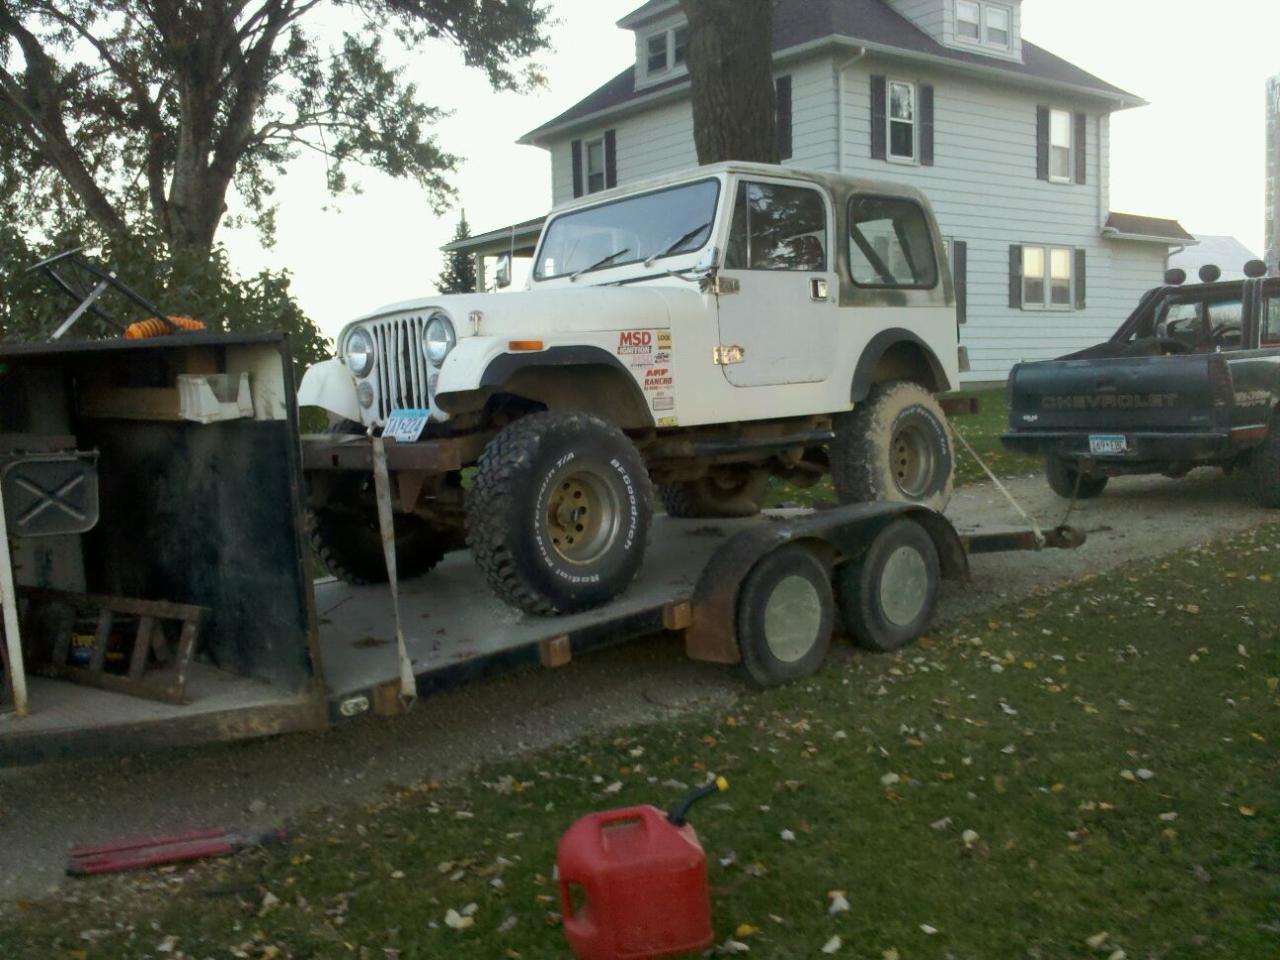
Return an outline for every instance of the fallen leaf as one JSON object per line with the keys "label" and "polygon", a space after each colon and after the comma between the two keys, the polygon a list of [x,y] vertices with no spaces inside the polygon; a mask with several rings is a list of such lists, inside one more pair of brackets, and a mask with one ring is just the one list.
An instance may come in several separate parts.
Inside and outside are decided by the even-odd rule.
{"label": "fallen leaf", "polygon": [[454,909],[450,908],[446,913],[444,918],[446,926],[452,929],[461,931],[469,928],[473,926],[475,921],[473,916],[464,916]]}
{"label": "fallen leaf", "polygon": [[962,840],[967,848],[975,845],[980,838],[980,835],[975,831],[971,829],[966,829],[962,834]]}
{"label": "fallen leaf", "polygon": [[884,786],[891,786],[899,783],[901,779],[898,773],[889,772],[883,775],[880,779],[881,784]]}
{"label": "fallen leaf", "polygon": [[1088,937],[1085,941],[1086,945],[1092,949],[1098,950],[1106,943],[1109,938],[1109,933],[1105,930]]}
{"label": "fallen leaf", "polygon": [[759,932],[759,928],[747,922],[744,922],[739,924],[735,930],[735,937],[739,939],[744,939],[754,935]]}
{"label": "fallen leaf", "polygon": [[850,905],[846,897],[841,894],[837,894],[831,898],[831,902],[828,911],[829,915],[834,915],[840,913],[849,911]]}
{"label": "fallen leaf", "polygon": [[834,954],[842,947],[842,939],[837,935],[830,938],[824,945],[821,950],[822,953],[828,955]]}
{"label": "fallen leaf", "polygon": [[931,936],[935,935],[939,932],[938,929],[928,924],[920,924],[920,930],[925,934]]}
{"label": "fallen leaf", "polygon": [[1238,809],[1241,815],[1247,817],[1253,817],[1256,813],[1256,809],[1250,806],[1245,805],[1241,805]]}
{"label": "fallen leaf", "polygon": [[780,833],[780,838],[784,841],[794,841],[796,836],[794,832],[789,829],[783,829]]}

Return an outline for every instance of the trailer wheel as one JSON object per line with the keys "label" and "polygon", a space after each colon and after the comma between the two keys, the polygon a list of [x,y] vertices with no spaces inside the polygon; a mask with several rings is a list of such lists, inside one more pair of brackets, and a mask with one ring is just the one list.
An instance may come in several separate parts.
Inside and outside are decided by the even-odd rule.
{"label": "trailer wheel", "polygon": [[1253,451],[1250,463],[1250,479],[1255,498],[1260,506],[1271,509],[1280,508],[1280,412],[1273,414],[1268,433],[1262,444]]}
{"label": "trailer wheel", "polygon": [[658,494],[668,515],[677,518],[737,518],[754,516],[760,512],[768,488],[769,472],[762,469],[747,469],[739,472],[712,473],[702,479],[658,484]]}
{"label": "trailer wheel", "polygon": [[[312,509],[310,519],[310,542],[317,557],[331,574],[352,585],[383,583],[388,579],[376,506],[373,500],[371,475],[353,473],[342,478],[329,493],[327,504]],[[422,519],[413,515],[398,513],[394,517],[398,578],[406,580],[424,575],[437,565],[446,553],[449,539],[444,532],[433,528]]]}
{"label": "trailer wheel", "polygon": [[1092,499],[1101,495],[1107,486],[1109,478],[1105,476],[1080,475],[1079,471],[1063,458],[1050,454],[1046,459],[1045,471],[1049,486],[1058,496],[1068,499]]}
{"label": "trailer wheel", "polygon": [[811,550],[801,544],[792,544],[774,551],[757,562],[744,581],[739,591],[736,632],[743,665],[750,679],[761,687],[776,686],[808,676],[817,671],[826,658],[834,625],[835,607],[828,570]]}
{"label": "trailer wheel", "polygon": [[625,590],[641,567],[652,515],[652,492],[645,465],[634,445],[619,429],[598,418],[581,413],[546,412],[529,415],[506,427],[485,447],[466,499],[467,541],[494,591],[507,603],[533,614],[552,615],[580,611],[603,604]]}
{"label": "trailer wheel", "polygon": [[900,518],[882,529],[861,558],[843,565],[837,572],[836,578],[841,610],[846,629],[860,646],[878,652],[894,652],[915,641],[927,627],[934,613],[940,589],[940,563],[934,540],[917,522]]}
{"label": "trailer wheel", "polygon": [[835,438],[830,447],[831,473],[841,503],[871,502],[883,500],[921,503],[942,511],[950,500],[954,481],[954,449],[945,414],[935,397],[922,385],[907,381],[895,381],[874,386],[866,401],[850,412],[835,417]]}

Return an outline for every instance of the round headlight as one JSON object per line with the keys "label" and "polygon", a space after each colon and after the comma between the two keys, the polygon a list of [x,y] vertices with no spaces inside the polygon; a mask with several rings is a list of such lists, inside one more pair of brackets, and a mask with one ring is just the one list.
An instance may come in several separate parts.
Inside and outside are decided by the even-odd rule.
{"label": "round headlight", "polygon": [[445,315],[438,313],[431,317],[425,329],[424,344],[424,352],[428,361],[435,366],[441,365],[456,344],[456,336],[452,323]]}
{"label": "round headlight", "polygon": [[348,335],[344,349],[344,358],[349,369],[357,377],[364,378],[372,371],[375,361],[375,347],[373,339],[365,329],[357,328]]}

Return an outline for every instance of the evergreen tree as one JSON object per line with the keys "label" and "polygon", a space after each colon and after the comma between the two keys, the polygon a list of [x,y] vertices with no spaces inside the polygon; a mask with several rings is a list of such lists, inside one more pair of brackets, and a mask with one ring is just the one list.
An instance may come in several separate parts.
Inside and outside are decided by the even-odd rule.
{"label": "evergreen tree", "polygon": [[[446,294],[475,292],[477,285],[475,262],[471,254],[461,251],[447,253],[445,264],[437,282],[438,292]],[[454,237],[455,241],[470,238],[470,227],[464,210],[461,215]]]}

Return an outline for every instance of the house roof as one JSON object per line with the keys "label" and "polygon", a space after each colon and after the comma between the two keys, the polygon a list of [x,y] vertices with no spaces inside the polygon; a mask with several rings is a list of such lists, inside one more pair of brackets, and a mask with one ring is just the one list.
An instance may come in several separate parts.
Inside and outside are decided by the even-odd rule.
{"label": "house roof", "polygon": [[1110,212],[1102,233],[1114,238],[1123,239],[1146,240],[1169,243],[1194,244],[1198,242],[1195,236],[1186,231],[1177,220],[1124,213]]}
{"label": "house roof", "polygon": [[[882,0],[778,0],[774,14],[773,47],[775,55],[826,41],[848,45],[1000,75],[1013,75],[1035,85],[1063,88],[1108,99],[1123,107],[1143,105],[1143,99],[1108,83],[1024,39],[1022,43],[1023,62],[1006,60],[944,46]],[[552,133],[597,115],[622,109],[633,102],[688,86],[686,77],[636,90],[634,64],[629,67],[565,112],[522,137],[520,143],[541,144]],[[672,0],[651,0],[619,22],[632,25],[668,7]]]}
{"label": "house roof", "polygon": [[1222,269],[1222,278],[1227,280],[1240,279],[1245,276],[1243,266],[1251,260],[1258,259],[1254,253],[1235,237],[1216,235],[1195,235],[1199,246],[1189,247],[1174,254],[1169,259],[1169,266],[1184,269],[1189,276],[1196,276],[1200,268],[1207,264],[1214,264]]}

